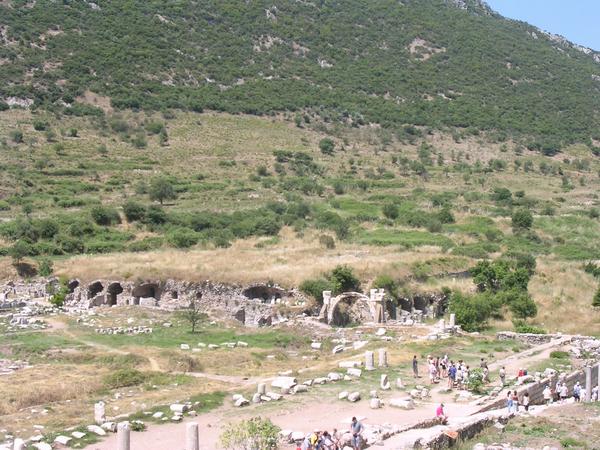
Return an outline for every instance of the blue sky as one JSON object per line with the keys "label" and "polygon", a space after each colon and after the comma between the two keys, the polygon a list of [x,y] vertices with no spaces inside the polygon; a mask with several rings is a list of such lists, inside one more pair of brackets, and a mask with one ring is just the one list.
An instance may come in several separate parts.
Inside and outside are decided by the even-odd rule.
{"label": "blue sky", "polygon": [[600,52],[600,0],[485,0],[493,9],[506,17],[527,22],[542,29],[565,37],[572,42],[589,47]]}

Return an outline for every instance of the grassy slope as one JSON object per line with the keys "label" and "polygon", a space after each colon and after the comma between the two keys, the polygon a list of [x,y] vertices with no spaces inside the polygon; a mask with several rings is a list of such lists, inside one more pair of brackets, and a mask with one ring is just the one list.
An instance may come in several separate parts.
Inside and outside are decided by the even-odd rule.
{"label": "grassy slope", "polygon": [[[135,193],[135,186],[161,173],[170,174],[183,191],[177,200],[164,207],[169,214],[199,211],[228,211],[257,208],[272,200],[283,200],[288,193],[283,183],[294,175],[287,164],[285,176],[275,175],[273,150],[285,149],[309,153],[323,170],[311,179],[325,188],[323,195],[297,195],[312,205],[314,217],[327,210],[338,214],[350,223],[351,237],[328,251],[319,244],[319,236],[332,231],[315,229],[316,219],[309,219],[307,229],[297,232],[286,226],[276,239],[257,237],[239,240],[228,249],[218,249],[206,240],[186,252],[164,247],[148,252],[60,257],[54,263],[59,274],[90,279],[98,276],[131,277],[146,276],[220,280],[234,282],[271,280],[292,286],[344,262],[353,266],[364,282],[386,272],[416,290],[448,286],[466,290],[473,289],[468,280],[441,278],[435,275],[467,269],[479,256],[495,256],[508,249],[537,253],[539,272],[531,282],[532,294],[543,307],[537,320],[549,329],[575,330],[578,326],[560,320],[565,314],[584,318],[591,332],[599,332],[596,315],[589,306],[596,282],[580,270],[584,260],[600,257],[599,221],[586,215],[598,202],[598,163],[577,146],[552,159],[527,151],[516,155],[513,143],[494,143],[484,136],[466,138],[458,142],[442,134],[429,134],[410,143],[388,138],[380,129],[368,127],[357,129],[311,122],[300,129],[282,118],[261,119],[256,117],[176,112],[176,118],[166,120],[156,113],[152,119],[166,123],[170,146],[160,147],[157,136],[147,135],[148,147],[138,150],[121,135],[92,120],[64,117],[58,120],[49,115],[13,111],[1,113],[0,136],[7,137],[0,156],[3,160],[2,189],[8,209],[0,213],[5,221],[21,215],[22,204],[32,204],[31,218],[85,216],[91,204],[98,202],[120,208],[127,197],[149,205],[147,195]],[[513,235],[510,225],[510,209],[491,200],[490,193],[495,187],[507,187],[514,192],[521,190],[536,217],[534,227],[540,242]],[[411,213],[434,214],[441,210],[431,201],[444,192],[457,222],[433,231],[408,225],[404,216]],[[420,141],[432,144],[432,163],[425,178],[398,162],[400,158],[417,161]],[[111,234],[127,234],[135,242],[165,232],[126,222],[109,228]],[[327,134],[333,136],[339,150],[331,157],[319,153],[318,141]],[[559,174],[541,174],[540,162],[559,166],[568,179],[569,188],[564,188]],[[133,129],[150,120],[144,113],[125,113],[120,116]],[[384,218],[381,210],[390,201],[398,202],[401,214],[396,222]],[[43,119],[56,134],[56,142],[46,143],[45,132],[33,130],[32,123]],[[483,167],[493,158],[506,162],[506,169],[488,172],[477,171],[478,160]],[[61,207],[57,199],[79,199],[90,203],[80,207]],[[24,143],[17,145],[8,139],[11,129],[24,130]],[[533,171],[514,170],[514,160],[533,162]],[[538,215],[549,204],[556,210],[554,217]],[[4,276],[14,275],[6,257],[2,265]],[[266,166],[269,176],[256,178],[257,167]],[[344,182],[344,193],[336,196],[333,185]],[[78,128],[78,138],[63,136],[72,127]],[[576,157],[590,166],[581,170],[573,162]],[[370,182],[366,190],[354,186],[360,179]],[[459,159],[472,168],[466,172],[457,166]],[[409,281],[415,274],[422,280],[430,275],[424,284]],[[97,152],[101,144],[107,145],[107,155]],[[445,162],[438,166],[438,154]]]}

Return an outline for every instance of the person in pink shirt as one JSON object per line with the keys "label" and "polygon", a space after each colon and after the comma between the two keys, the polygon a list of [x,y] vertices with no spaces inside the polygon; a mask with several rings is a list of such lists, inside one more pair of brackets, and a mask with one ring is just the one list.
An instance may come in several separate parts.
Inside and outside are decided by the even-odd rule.
{"label": "person in pink shirt", "polygon": [[444,410],[444,404],[440,403],[436,410],[436,417],[439,421],[440,419],[441,424],[447,424],[448,418]]}

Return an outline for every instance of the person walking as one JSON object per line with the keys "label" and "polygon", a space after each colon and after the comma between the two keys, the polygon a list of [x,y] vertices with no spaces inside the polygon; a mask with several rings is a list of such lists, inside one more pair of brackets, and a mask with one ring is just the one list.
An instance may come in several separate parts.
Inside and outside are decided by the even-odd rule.
{"label": "person walking", "polygon": [[414,378],[419,378],[418,371],[418,362],[416,354],[415,356],[414,354],[412,362],[412,366],[413,374]]}
{"label": "person walking", "polygon": [[546,385],[543,391],[543,398],[546,405],[550,405],[552,402],[552,391],[548,385]]}
{"label": "person walking", "polygon": [[352,437],[351,442],[353,450],[361,450],[362,446],[362,435],[364,428],[362,424],[356,417],[352,417],[350,428],[351,434],[352,432]]}
{"label": "person walking", "polygon": [[501,386],[504,387],[505,385],[506,371],[504,366],[500,369],[499,373],[499,377],[501,382]]}
{"label": "person walking", "polygon": [[506,404],[509,415],[512,411],[513,407],[513,403],[512,392],[510,391],[508,391],[506,399]]}
{"label": "person walking", "polygon": [[519,400],[518,395],[516,390],[514,390],[512,395],[513,405],[513,411],[516,415],[518,413],[519,407]]}
{"label": "person walking", "polygon": [[573,389],[573,395],[575,402],[580,402],[581,398],[581,386],[579,382],[576,382],[576,383]]}
{"label": "person walking", "polygon": [[454,386],[455,379],[456,375],[456,370],[457,370],[453,362],[450,362],[450,365],[448,369],[448,388],[452,389]]}
{"label": "person walking", "polygon": [[529,405],[530,401],[528,392],[525,392],[523,396],[522,403],[526,412],[530,411],[529,410]]}
{"label": "person walking", "polygon": [[565,403],[567,398],[568,398],[568,387],[566,383],[562,383],[560,390],[560,397],[561,403]]}

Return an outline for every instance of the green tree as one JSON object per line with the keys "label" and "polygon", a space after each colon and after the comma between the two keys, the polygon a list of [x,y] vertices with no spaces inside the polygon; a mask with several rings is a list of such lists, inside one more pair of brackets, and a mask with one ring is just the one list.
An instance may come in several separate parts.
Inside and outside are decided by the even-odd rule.
{"label": "green tree", "polygon": [[237,423],[228,425],[220,437],[220,443],[223,448],[234,450],[274,450],[278,448],[278,443],[280,428],[272,423],[269,419],[264,419],[260,417],[254,417]]}
{"label": "green tree", "polygon": [[525,292],[516,292],[512,291],[511,297],[509,301],[509,308],[515,318],[524,319],[531,317],[537,316],[537,306],[529,294]]}
{"label": "green tree", "polygon": [[527,230],[531,228],[533,224],[533,217],[530,211],[523,209],[518,209],[513,213],[512,218],[512,226],[513,230],[518,231]]}
{"label": "green tree", "polygon": [[467,332],[480,331],[486,327],[489,319],[497,310],[495,302],[491,301],[490,296],[486,294],[479,294],[468,296],[462,294],[458,292],[454,292],[451,296],[449,306],[450,312],[456,314],[456,321]]}
{"label": "green tree", "polygon": [[9,254],[12,258],[14,263],[17,264],[21,262],[26,256],[30,255],[31,251],[31,245],[23,240],[17,240],[12,246],[9,250]]}
{"label": "green tree", "polygon": [[150,183],[149,190],[149,196],[151,200],[155,201],[159,201],[161,206],[165,200],[175,200],[177,197],[173,184],[165,177],[158,177],[153,179]]}
{"label": "green tree", "polygon": [[208,318],[207,314],[202,312],[201,309],[200,303],[195,300],[192,300],[187,308],[181,311],[180,313],[183,319],[189,323],[191,328],[191,333],[195,333],[197,326]]}

